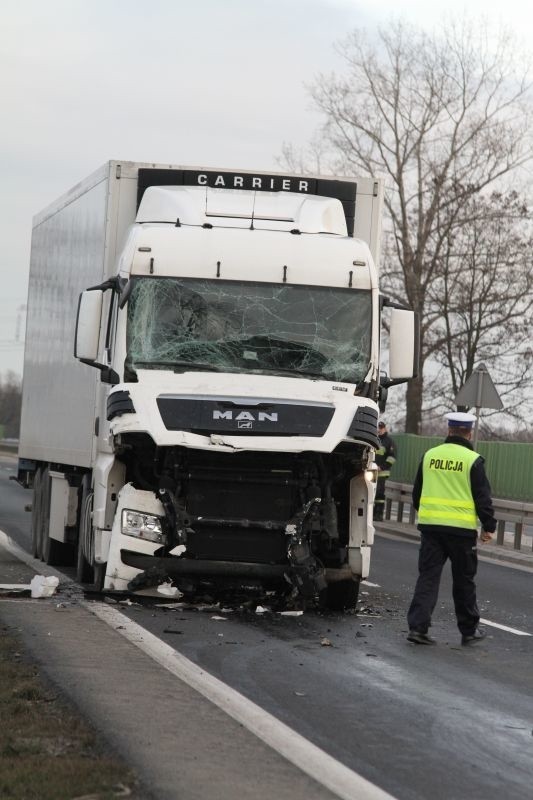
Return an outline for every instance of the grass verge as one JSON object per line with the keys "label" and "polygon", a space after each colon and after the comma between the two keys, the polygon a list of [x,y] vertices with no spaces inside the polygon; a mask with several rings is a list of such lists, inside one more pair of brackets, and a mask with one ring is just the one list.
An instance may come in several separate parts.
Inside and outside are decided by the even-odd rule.
{"label": "grass verge", "polygon": [[105,753],[105,745],[75,710],[68,705],[28,659],[20,642],[8,628],[2,627],[0,631],[0,796],[3,800],[115,800],[119,797],[140,800],[139,787],[133,772],[114,755]]}

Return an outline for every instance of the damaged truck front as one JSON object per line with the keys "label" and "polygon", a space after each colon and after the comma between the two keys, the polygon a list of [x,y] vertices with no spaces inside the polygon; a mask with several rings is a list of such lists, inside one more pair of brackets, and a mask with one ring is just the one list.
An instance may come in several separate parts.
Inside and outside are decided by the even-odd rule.
{"label": "damaged truck front", "polygon": [[[76,555],[79,580],[107,590],[132,590],[170,578],[185,593],[208,587],[261,588],[300,595],[304,602],[319,597],[332,609],[355,606],[360,579],[368,575],[373,534],[372,513],[374,490],[373,453],[377,443],[378,400],[386,385],[411,378],[416,368],[415,316],[407,309],[391,308],[389,375],[380,379],[380,314],[385,301],[379,294],[377,269],[371,250],[378,255],[382,185],[378,182],[148,167],[108,164],[102,280],[82,292],[72,331],[78,368],[96,376],[89,452],[82,458],[65,460],[31,447],[23,419],[19,479],[34,488],[34,552],[51,563]],[[76,417],[72,395],[64,400]],[[108,252],[113,240],[116,259]]]}

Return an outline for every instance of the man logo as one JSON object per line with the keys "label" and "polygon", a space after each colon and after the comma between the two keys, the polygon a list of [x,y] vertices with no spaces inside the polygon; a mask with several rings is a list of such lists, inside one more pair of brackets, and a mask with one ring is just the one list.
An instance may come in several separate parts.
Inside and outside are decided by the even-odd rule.
{"label": "man logo", "polygon": [[[278,412],[269,412],[259,411],[253,414],[249,411],[239,411],[234,417],[234,412],[230,410],[225,411],[215,410],[213,412],[213,420],[221,420],[221,419],[237,421],[239,427],[245,427],[240,424],[246,422],[252,423],[255,422],[278,422]],[[249,427],[252,427],[251,423]]]}
{"label": "man logo", "polygon": [[253,422],[251,421],[239,421],[237,427],[240,429],[252,429],[253,427]]}

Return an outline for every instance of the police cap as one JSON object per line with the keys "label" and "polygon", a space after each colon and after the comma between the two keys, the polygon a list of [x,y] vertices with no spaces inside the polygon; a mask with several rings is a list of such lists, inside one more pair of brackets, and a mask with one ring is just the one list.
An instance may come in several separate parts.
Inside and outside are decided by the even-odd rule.
{"label": "police cap", "polygon": [[448,412],[445,416],[448,421],[448,427],[458,427],[467,429],[471,429],[476,419],[474,415],[464,412]]}

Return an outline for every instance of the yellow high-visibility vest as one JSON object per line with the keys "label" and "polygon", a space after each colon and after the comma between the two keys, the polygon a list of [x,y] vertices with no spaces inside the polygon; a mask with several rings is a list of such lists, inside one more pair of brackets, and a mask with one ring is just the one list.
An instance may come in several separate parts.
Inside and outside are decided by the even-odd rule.
{"label": "yellow high-visibility vest", "polygon": [[477,530],[477,516],[471,489],[470,473],[473,464],[479,457],[478,453],[458,444],[444,443],[427,451],[423,460],[423,480],[418,517],[419,524],[455,527]]}

